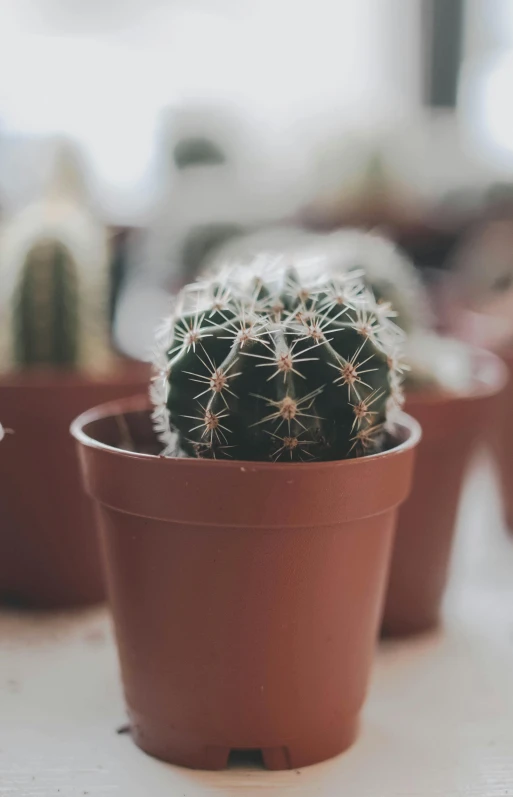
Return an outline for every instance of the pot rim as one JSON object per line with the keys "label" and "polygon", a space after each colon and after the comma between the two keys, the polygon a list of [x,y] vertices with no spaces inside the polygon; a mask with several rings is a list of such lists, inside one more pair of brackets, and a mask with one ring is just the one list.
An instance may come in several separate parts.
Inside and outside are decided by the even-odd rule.
{"label": "pot rim", "polygon": [[428,389],[405,391],[406,404],[407,408],[426,404],[439,406],[457,401],[466,402],[483,399],[500,393],[506,386],[510,378],[507,366],[502,356],[487,349],[470,344],[465,344],[471,350],[476,370],[472,388],[465,392],[452,393]]}
{"label": "pot rim", "polygon": [[252,471],[270,470],[275,472],[293,469],[307,471],[337,467],[355,467],[362,463],[394,457],[418,445],[422,436],[421,426],[412,416],[404,412],[397,413],[395,427],[402,427],[407,433],[406,438],[388,450],[366,456],[347,459],[312,462],[275,462],[248,460],[232,460],[206,459],[190,457],[166,457],[159,455],[128,451],[101,442],[88,435],[84,428],[95,421],[126,414],[150,411],[151,405],[147,396],[140,395],[110,402],[91,408],[77,417],[70,425],[70,433],[78,443],[86,447],[102,451],[123,459],[156,461],[161,462],[163,467],[180,467],[185,465],[200,468],[215,467],[240,470],[242,466]]}

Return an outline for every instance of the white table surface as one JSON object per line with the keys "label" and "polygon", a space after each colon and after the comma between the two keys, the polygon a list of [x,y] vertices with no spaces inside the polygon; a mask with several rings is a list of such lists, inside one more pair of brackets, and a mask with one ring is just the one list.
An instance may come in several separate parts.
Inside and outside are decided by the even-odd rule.
{"label": "white table surface", "polygon": [[460,515],[451,583],[446,602],[444,630],[412,641],[381,644],[359,739],[350,751],[324,764],[296,771],[274,773],[239,767],[219,773],[193,772],[157,762],[136,749],[128,735],[115,732],[126,722],[109,619],[105,609],[56,615],[0,612],[0,795],[12,797],[64,797],[116,795],[123,797],[206,797],[210,795],[239,795],[333,797],[513,797],[513,540],[503,529],[493,474],[488,462],[481,460],[470,474]]}

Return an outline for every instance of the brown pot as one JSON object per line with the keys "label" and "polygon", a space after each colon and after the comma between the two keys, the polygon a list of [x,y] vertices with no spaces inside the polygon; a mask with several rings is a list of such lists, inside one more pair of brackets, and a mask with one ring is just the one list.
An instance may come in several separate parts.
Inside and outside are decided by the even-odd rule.
{"label": "brown pot", "polygon": [[501,403],[501,393],[507,380],[506,370],[501,360],[491,353],[474,349],[476,380],[474,389],[470,394],[458,396],[432,393],[409,394],[405,407],[421,425],[423,433],[418,452],[413,486],[409,497],[400,510],[392,558],[382,626],[383,635],[400,636],[429,630],[438,624],[440,607],[447,580],[457,512],[465,474],[475,448],[491,434]]}
{"label": "brown pot", "polygon": [[500,353],[508,368],[510,378],[504,394],[500,419],[493,442],[499,471],[506,524],[509,531],[513,534],[513,349],[507,349]]}
{"label": "brown pot", "polygon": [[94,534],[90,503],[83,494],[73,442],[69,435],[69,424],[76,415],[95,403],[140,393],[148,383],[149,367],[141,363],[122,362],[108,381],[94,381],[81,375],[50,370],[26,371],[2,377],[0,381],[0,417],[5,428],[14,429],[14,434],[6,435],[0,446],[0,600],[42,608],[62,607],[97,602],[103,599],[104,594],[97,542]]}
{"label": "brown pot", "polygon": [[268,769],[286,769],[311,764],[340,753],[353,742],[369,676],[378,627],[397,508],[408,493],[419,426],[406,415],[397,429],[397,445],[386,453],[349,461],[304,464],[164,458],[119,450],[119,417],[122,413],[138,449],[150,450],[153,437],[149,415],[142,402],[124,401],[89,411],[74,422],[72,432],[77,439],[86,490],[95,500],[105,549],[109,592],[133,737],[143,750],[166,761],[195,768],[222,769],[233,750],[259,750]]}

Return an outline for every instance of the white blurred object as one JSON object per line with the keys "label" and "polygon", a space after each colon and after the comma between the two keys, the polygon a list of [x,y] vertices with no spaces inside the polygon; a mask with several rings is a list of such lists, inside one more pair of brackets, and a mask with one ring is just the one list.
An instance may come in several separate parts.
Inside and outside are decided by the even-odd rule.
{"label": "white blurred object", "polygon": [[255,256],[263,252],[290,257],[292,263],[296,255],[306,256],[319,254],[326,241],[326,236],[314,232],[310,232],[293,225],[271,225],[234,238],[223,245],[206,259],[202,273],[218,270],[225,262],[235,262],[243,264],[250,263]]}
{"label": "white blurred object", "polygon": [[14,430],[6,428],[0,423],[0,443],[5,437],[5,436],[9,434],[9,435],[14,433]]}
{"label": "white blurred object", "polygon": [[155,334],[161,320],[169,316],[171,305],[171,298],[169,293],[156,285],[152,285],[140,278],[135,278],[127,282],[118,302],[115,318],[114,339],[117,347],[126,355],[135,359],[147,362],[153,360]]}
{"label": "white blurred object", "polygon": [[465,344],[455,339],[441,336],[426,330],[419,330],[408,335],[404,344],[404,358],[411,366],[415,379],[408,382],[417,389],[425,387],[455,394],[466,393],[473,388],[474,380],[472,350]]}
{"label": "white blurred object", "polygon": [[[119,297],[114,327],[114,336],[118,347],[127,354],[148,352],[152,346],[154,331],[170,293],[176,291],[184,283],[194,279],[209,249],[219,245],[223,239],[296,212],[305,200],[310,185],[302,148],[291,140],[285,153],[276,143],[256,134],[250,120],[232,105],[199,103],[170,108],[164,116],[160,168],[160,190],[156,200],[145,240],[132,253],[128,277]],[[182,166],[175,154],[191,143],[197,154],[206,144],[218,156],[211,162],[198,161]]]}
{"label": "white blurred object", "polygon": [[[171,266],[180,269],[183,263],[183,249],[193,231],[218,225],[239,225],[243,228],[266,224],[276,219],[295,214],[307,197],[310,184],[308,169],[302,147],[292,140],[287,142],[286,151],[273,139],[268,139],[234,104],[204,103],[170,108],[164,121],[162,183],[150,231],[148,267],[167,270]],[[175,159],[175,154],[185,143],[196,141],[208,142],[222,157],[222,162],[191,164],[182,169]]]}

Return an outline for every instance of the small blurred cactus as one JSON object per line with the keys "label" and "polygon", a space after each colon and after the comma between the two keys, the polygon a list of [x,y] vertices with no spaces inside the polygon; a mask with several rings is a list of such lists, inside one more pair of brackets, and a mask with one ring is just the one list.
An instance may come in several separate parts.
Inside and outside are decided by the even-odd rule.
{"label": "small blurred cactus", "polygon": [[397,352],[402,333],[389,319],[389,313],[379,307],[357,272],[336,275],[325,272],[318,261],[304,261],[291,268],[287,261],[263,255],[244,266],[227,266],[211,278],[186,287],[178,298],[176,310],[161,334],[156,376],[151,391],[155,428],[165,446],[164,454],[176,454],[178,450],[192,456],[267,461],[287,460],[302,461],[342,459],[383,450],[391,408],[401,405],[401,368]]}
{"label": "small blurred cactus", "polygon": [[16,363],[24,367],[39,364],[72,365],[77,362],[77,328],[76,324],[77,302],[77,283],[74,263],[69,252],[58,240],[38,241],[28,253],[21,272],[15,308],[13,313],[15,354]]}
{"label": "small blurred cactus", "polygon": [[88,206],[81,165],[76,150],[67,142],[56,145],[53,173],[47,190],[42,199],[30,205],[5,223],[0,233],[0,271],[1,275],[0,302],[0,370],[41,366],[64,367],[98,371],[108,366],[111,359],[109,320],[109,251],[105,228],[98,224]]}

